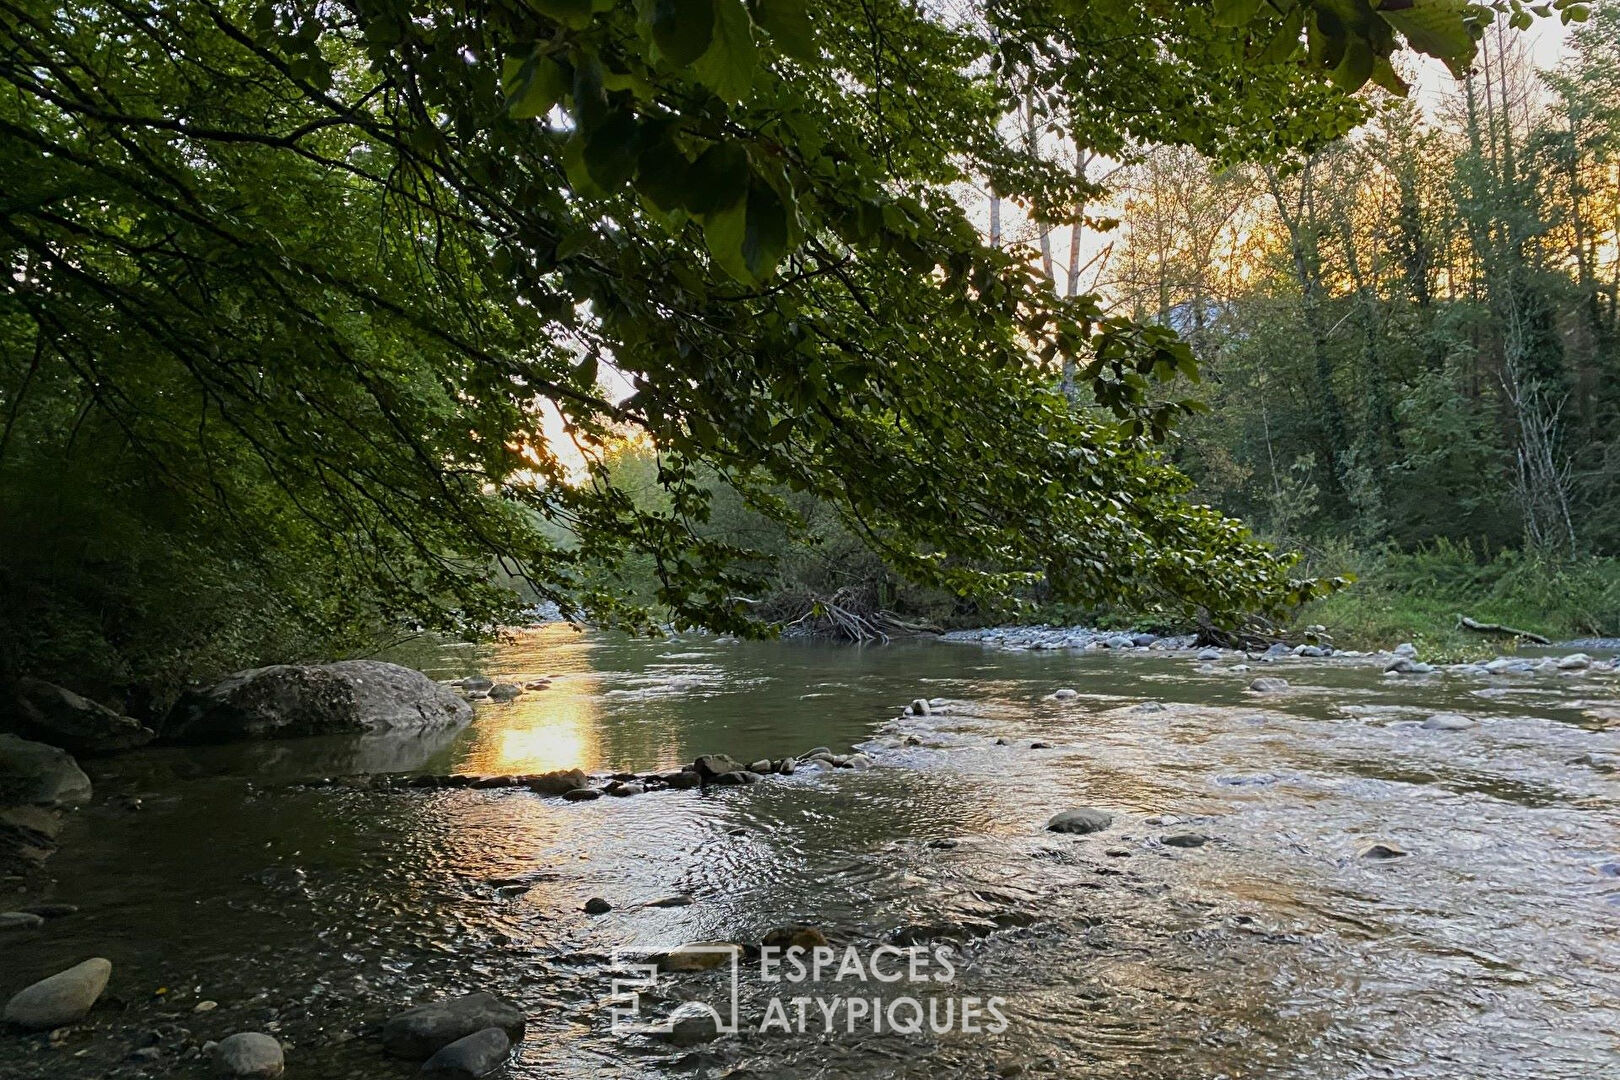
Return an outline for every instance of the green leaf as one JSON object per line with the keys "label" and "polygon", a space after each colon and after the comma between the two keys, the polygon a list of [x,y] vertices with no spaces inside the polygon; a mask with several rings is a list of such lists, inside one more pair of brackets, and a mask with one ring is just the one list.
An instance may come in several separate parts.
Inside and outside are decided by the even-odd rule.
{"label": "green leaf", "polygon": [[665,59],[676,66],[687,66],[699,59],[709,48],[714,38],[716,17],[714,0],[652,0],[648,20],[656,46]]}
{"label": "green leaf", "polygon": [[634,113],[626,109],[616,109],[597,125],[581,132],[584,140],[583,162],[591,177],[603,190],[612,191],[627,182],[635,172],[638,147],[637,139],[639,124]]}
{"label": "green leaf", "polygon": [[592,15],[592,0],[531,0],[533,8],[549,18],[575,29],[584,29],[589,25]]}
{"label": "green leaf", "polygon": [[737,205],[746,194],[751,174],[746,153],[740,145],[728,142],[713,145],[699,156],[683,179],[685,207],[693,214],[702,216],[716,213]]}
{"label": "green leaf", "polygon": [[689,175],[693,166],[672,140],[665,138],[657,141],[645,141],[638,155],[635,185],[637,191],[661,210],[668,211],[688,208]]}
{"label": "green leaf", "polygon": [[1397,96],[1404,97],[1408,94],[1409,88],[1406,82],[1400,77],[1387,57],[1380,56],[1375,58],[1373,69],[1371,76],[1371,81]]}
{"label": "green leaf", "polygon": [[1412,0],[1411,6],[1399,9],[1378,8],[1377,14],[1387,23],[1403,35],[1412,48],[1443,61],[1458,78],[1465,74],[1475,55],[1476,46],[1468,20],[1472,7],[1468,0]]}
{"label": "green leaf", "polygon": [[758,0],[754,9],[755,19],[759,26],[769,34],[774,44],[783,54],[802,61],[815,60],[818,56],[814,30],[805,0]]}
{"label": "green leaf", "polygon": [[1214,13],[1213,20],[1216,26],[1233,27],[1247,26],[1257,16],[1262,0],[1213,0]]}
{"label": "green leaf", "polygon": [[524,119],[543,117],[556,105],[561,102],[568,90],[570,82],[568,74],[558,62],[552,58],[535,56],[527,59],[507,58],[502,64],[502,87],[507,99],[508,111],[513,118]]}
{"label": "green leaf", "polygon": [[749,185],[746,197],[727,209],[709,216],[704,223],[705,242],[716,261],[733,278],[745,284],[758,284],[768,278],[787,251],[789,234],[788,214],[781,200],[770,186],[759,181]]}
{"label": "green leaf", "polygon": [[750,94],[758,61],[752,21],[741,0],[716,0],[716,20],[714,41],[706,51],[693,65],[692,70],[699,80],[716,94],[727,101],[740,102]]}

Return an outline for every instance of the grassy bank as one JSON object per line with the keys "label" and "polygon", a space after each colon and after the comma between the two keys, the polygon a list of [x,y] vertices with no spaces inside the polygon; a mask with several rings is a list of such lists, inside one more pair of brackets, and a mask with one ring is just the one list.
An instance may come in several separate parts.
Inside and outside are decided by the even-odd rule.
{"label": "grassy bank", "polygon": [[1308,568],[1313,575],[1354,574],[1358,581],[1338,594],[1306,606],[1298,615],[1296,625],[1323,624],[1338,647],[1382,649],[1403,641],[1415,642],[1427,658],[1468,659],[1509,651],[1512,639],[1458,629],[1458,616],[1525,629],[1558,640],[1589,636],[1620,637],[1620,559],[1600,558],[1554,561],[1510,549],[1487,558],[1463,545],[1441,542],[1417,550],[1358,553],[1340,547],[1311,552]]}

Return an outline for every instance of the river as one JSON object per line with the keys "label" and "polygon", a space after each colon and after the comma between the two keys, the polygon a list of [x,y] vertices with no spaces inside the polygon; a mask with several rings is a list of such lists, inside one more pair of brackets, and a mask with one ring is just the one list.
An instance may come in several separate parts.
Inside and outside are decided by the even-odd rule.
{"label": "river", "polygon": [[[553,675],[552,686],[508,704],[482,703],[471,727],[436,739],[312,739],[195,749],[161,748],[89,763],[98,796],[65,830],[48,898],[79,904],[80,912],[0,943],[1,985],[10,989],[95,954],[115,964],[106,1003],[63,1041],[0,1035],[0,1076],[206,1076],[197,1043],[239,1030],[271,1031],[286,1044],[289,1078],[407,1078],[417,1067],[381,1056],[376,1025],[401,1007],[448,993],[489,989],[526,1009],[529,1033],[506,1075],[524,1080],[598,1076],[1310,1078],[1620,1076],[1620,702],[1614,673],[1398,677],[1352,663],[1290,659],[1244,671],[1184,654],[1013,652],[925,640],[864,649],[796,642],[727,644],[702,636],[653,643],[547,626],[486,655],[447,649],[419,659],[431,674]],[[952,979],[926,988],[929,998],[999,1000],[1006,1024],[908,1034],[858,1023],[758,1031],[772,998],[786,995],[743,962],[739,1032],[693,1048],[610,1030],[614,952],[719,940],[755,943],[776,926],[817,926],[841,953],[898,939],[954,948]],[[478,774],[669,769],[711,750],[744,760],[795,754],[819,745],[869,753],[873,768],[802,772],[745,786],[570,803],[517,789],[360,790],[299,784],[308,777],[374,770]],[[675,977],[642,1001],[648,1013],[725,993],[725,971]],[[1046,831],[1051,815],[1079,805],[1112,812],[1111,828],[1085,837]],[[1420,727],[1433,712],[1466,713],[1477,725],[1455,732]],[[898,988],[842,984],[810,992],[894,997]],[[1284,693],[1249,692],[1255,674],[1287,677]],[[897,717],[916,696],[939,702],[929,716]],[[1372,842],[1407,852],[1398,858],[1363,857]],[[1208,842],[1184,849],[1163,840],[1192,832]],[[614,905],[604,916],[580,910],[594,896]]]}

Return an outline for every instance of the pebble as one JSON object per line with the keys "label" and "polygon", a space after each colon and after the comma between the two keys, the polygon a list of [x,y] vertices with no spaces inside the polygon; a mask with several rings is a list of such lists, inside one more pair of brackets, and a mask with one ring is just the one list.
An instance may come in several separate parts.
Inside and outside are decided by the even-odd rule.
{"label": "pebble", "polygon": [[284,1055],[280,1044],[272,1035],[256,1032],[244,1032],[231,1035],[220,1041],[213,1047],[212,1056],[216,1071],[221,1075],[251,1080],[270,1080],[281,1075],[284,1070]]}

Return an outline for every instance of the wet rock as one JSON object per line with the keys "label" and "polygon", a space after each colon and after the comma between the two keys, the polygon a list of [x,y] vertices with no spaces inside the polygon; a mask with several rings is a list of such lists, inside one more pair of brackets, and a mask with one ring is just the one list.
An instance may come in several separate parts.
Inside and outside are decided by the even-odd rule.
{"label": "wet rock", "polygon": [[471,1080],[489,1073],[504,1063],[512,1047],[512,1040],[500,1027],[492,1026],[457,1040],[439,1050],[423,1064],[422,1075],[442,1080]]}
{"label": "wet rock", "polygon": [[728,965],[740,954],[740,947],[730,942],[715,941],[686,944],[672,950],[658,959],[658,965],[661,970],[674,973],[688,973],[709,970]]}
{"label": "wet rock", "polygon": [[522,684],[525,691],[539,691],[551,688],[551,681],[544,679],[540,679],[526,682]]}
{"label": "wet rock", "polygon": [[832,755],[830,748],[823,746],[818,746],[800,755],[798,760],[803,761],[818,757],[831,757]]}
{"label": "wet rock", "polygon": [[381,661],[357,660],[320,665],[276,665],[237,673],[210,687],[186,691],[164,719],[159,733],[167,742],[206,743],[251,738],[277,738],[324,734],[379,732],[421,732],[466,724],[472,717],[472,708],[452,691],[417,671]]}
{"label": "wet rock", "polygon": [[596,800],[602,796],[602,790],[590,787],[580,787],[565,792],[562,797],[568,801],[575,802]]}
{"label": "wet rock", "polygon": [[1306,658],[1320,658],[1326,655],[1323,649],[1319,646],[1303,644],[1296,647],[1293,651],[1295,656]]}
{"label": "wet rock", "polygon": [[493,701],[512,701],[523,694],[523,689],[517,684],[506,682],[496,684],[489,689],[488,696]]}
{"label": "wet rock", "polygon": [[44,922],[44,918],[36,914],[19,911],[0,912],[0,932],[16,930],[23,930],[36,929],[42,926]]}
{"label": "wet rock", "polygon": [[1217,661],[1222,659],[1223,654],[1219,649],[1211,648],[1206,648],[1197,653],[1197,659],[1201,661]]}
{"label": "wet rock", "polygon": [[1559,658],[1556,665],[1558,670],[1570,671],[1575,670],[1583,670],[1591,666],[1592,662],[1591,657],[1584,653],[1575,653]]}
{"label": "wet rock", "polygon": [[456,1041],[489,1028],[500,1028],[512,1042],[522,1039],[526,1019],[517,1007],[488,993],[480,992],[418,1006],[397,1015],[385,1022],[381,1034],[384,1050],[392,1056],[412,1060],[423,1060]]}
{"label": "wet rock", "polygon": [[1145,714],[1161,713],[1167,711],[1167,706],[1160,702],[1154,701],[1147,701],[1134,706],[1131,711],[1136,713]]}
{"label": "wet rock", "polygon": [[1358,857],[1365,859],[1390,859],[1408,856],[1408,852],[1391,843],[1383,842],[1375,842],[1362,846],[1358,851]]}
{"label": "wet rock", "polygon": [[1000,746],[1005,746],[1009,745],[1009,741],[1004,737],[998,737],[995,741],[995,745]]}
{"label": "wet rock", "polygon": [[753,762],[748,766],[748,770],[758,774],[768,774],[776,772],[772,762],[767,759],[764,759]]}
{"label": "wet rock", "polygon": [[669,1016],[667,1031],[661,1032],[662,1036],[676,1046],[687,1047],[699,1045],[712,1041],[719,1036],[718,1019],[712,1007],[699,1002],[685,1002]]}
{"label": "wet rock", "polygon": [[1268,659],[1276,659],[1289,654],[1290,650],[1286,644],[1281,642],[1276,642],[1269,646],[1262,655]]}
{"label": "wet rock", "polygon": [[228,1036],[215,1045],[211,1055],[217,1073],[223,1076],[242,1078],[242,1080],[270,1080],[281,1075],[284,1070],[284,1059],[282,1047],[274,1037],[260,1032],[244,1032]]}
{"label": "wet rock", "polygon": [[1398,657],[1387,664],[1384,670],[1386,674],[1428,674],[1434,671],[1433,666],[1428,664],[1415,661],[1407,657]]}
{"label": "wet rock", "polygon": [[828,940],[823,932],[816,927],[804,925],[775,928],[765,935],[761,942],[762,947],[784,950],[793,949],[810,949],[828,945]]}
{"label": "wet rock", "polygon": [[88,802],[92,792],[90,781],[70,755],[55,747],[8,734],[0,735],[0,804],[20,804],[56,808]]}
{"label": "wet rock", "polygon": [[1053,692],[1052,697],[1056,700],[1070,700],[1078,697],[1078,691],[1071,688],[1062,688]]}
{"label": "wet rock", "polygon": [[646,793],[646,787],[640,783],[616,783],[606,790],[607,794],[616,797],[627,797]]}
{"label": "wet rock", "polygon": [[683,770],[663,775],[663,781],[671,788],[681,790],[690,789],[700,786],[702,779],[701,775],[695,771],[689,770]]}
{"label": "wet rock", "polygon": [[66,917],[75,914],[80,910],[78,906],[70,903],[51,902],[20,906],[19,911],[40,916],[42,919],[49,920]]}
{"label": "wet rock", "polygon": [[706,754],[695,759],[692,768],[699,776],[703,782],[710,782],[723,775],[745,771],[747,766],[728,755],[722,754]]}
{"label": "wet rock", "polygon": [[1112,815],[1104,811],[1089,807],[1080,807],[1061,812],[1051,818],[1047,826],[1048,831],[1072,834],[1087,834],[1105,830],[1111,826],[1113,819]]}
{"label": "wet rock", "polygon": [[494,680],[486,676],[480,675],[474,675],[461,680],[461,687],[471,692],[486,695],[491,691],[495,684]]}
{"label": "wet rock", "polygon": [[1132,857],[1132,852],[1125,848],[1116,847],[1109,848],[1104,851],[1105,856],[1112,858],[1125,858]]}
{"label": "wet rock", "polygon": [[47,743],[77,755],[86,756],[123,751],[144,745],[155,738],[155,732],[136,721],[71,691],[38,679],[24,677],[18,680],[15,709],[0,713],[0,730],[10,730],[23,737]]}
{"label": "wet rock", "polygon": [[860,770],[864,770],[872,767],[873,763],[872,759],[863,753],[856,753],[846,758],[842,763],[840,767],[849,769]]}
{"label": "wet rock", "polygon": [[782,760],[778,763],[776,771],[782,775],[791,775],[796,772],[797,766],[795,759],[787,758]]}
{"label": "wet rock", "polygon": [[608,913],[613,910],[613,905],[605,899],[600,897],[594,897],[587,900],[582,908],[585,913],[591,915],[599,915]]}
{"label": "wet rock", "polygon": [[678,894],[651,901],[643,906],[653,908],[675,908],[691,906],[695,903],[695,899],[689,895]]}
{"label": "wet rock", "polygon": [[912,701],[905,710],[908,715],[917,716],[928,716],[931,712],[931,708],[928,701],[922,698],[917,698]]}
{"label": "wet rock", "polygon": [[1459,731],[1471,729],[1476,726],[1475,721],[1464,715],[1452,713],[1438,713],[1430,716],[1420,725],[1423,729],[1441,731]]}
{"label": "wet rock", "polygon": [[1030,742],[1030,750],[1047,749],[1052,748],[1052,744],[1048,742],[1037,740]]}
{"label": "wet rock", "polygon": [[28,986],[11,997],[0,1016],[7,1022],[30,1030],[49,1030],[81,1020],[89,1011],[106,987],[112,968],[111,962],[103,958],[91,958],[73,967]]}
{"label": "wet rock", "polygon": [[744,769],[739,769],[715,776],[712,780],[713,784],[721,786],[741,786],[755,783],[762,779],[760,774]]}
{"label": "wet rock", "polygon": [[1135,643],[1131,637],[1126,635],[1121,634],[1111,636],[1106,639],[1105,644],[1111,649],[1129,649],[1135,647]]}
{"label": "wet rock", "polygon": [[1200,847],[1208,843],[1209,838],[1202,834],[1188,832],[1168,835],[1162,838],[1161,843],[1167,846],[1182,848],[1195,848]]}
{"label": "wet rock", "polygon": [[1157,635],[1150,633],[1138,633],[1131,636],[1132,643],[1137,647],[1144,648],[1152,646],[1160,640]]}
{"label": "wet rock", "polygon": [[1290,685],[1287,679],[1275,677],[1263,677],[1252,680],[1248,687],[1251,691],[1259,693],[1269,693],[1280,692],[1288,689]]}
{"label": "wet rock", "polygon": [[1393,652],[1394,656],[1414,659],[1418,656],[1418,651],[1414,643],[1407,642],[1397,645]]}

